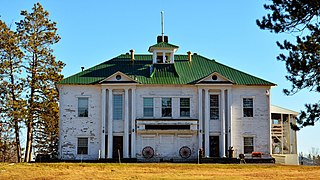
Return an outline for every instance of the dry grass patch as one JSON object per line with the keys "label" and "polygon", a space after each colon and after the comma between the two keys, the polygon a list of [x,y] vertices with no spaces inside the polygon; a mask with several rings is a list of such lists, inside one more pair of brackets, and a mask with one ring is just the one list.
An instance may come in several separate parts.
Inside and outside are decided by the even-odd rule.
{"label": "dry grass patch", "polygon": [[310,166],[295,166],[273,165],[244,165],[240,164],[234,165],[212,164],[177,164],[155,163],[151,164],[147,163],[124,164],[106,163],[47,163],[38,163],[26,164],[0,164],[0,179],[78,179],[76,180],[83,179],[320,179],[320,167]]}

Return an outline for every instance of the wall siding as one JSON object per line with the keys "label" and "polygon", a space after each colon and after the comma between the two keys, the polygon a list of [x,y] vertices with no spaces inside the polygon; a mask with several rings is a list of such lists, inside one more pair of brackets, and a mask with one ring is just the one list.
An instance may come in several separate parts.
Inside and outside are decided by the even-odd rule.
{"label": "wall siding", "polygon": [[[60,142],[60,152],[59,154],[61,159],[69,160],[92,159],[98,159],[101,137],[101,86],[69,86],[65,85],[59,87],[60,99]],[[88,117],[78,117],[78,104],[77,97],[88,97]],[[85,137],[89,138],[88,141],[88,155],[77,155],[77,137]]]}
{"label": "wall siding", "polygon": [[[90,159],[94,160],[99,158],[99,152],[101,145],[101,85],[86,86],[76,85],[60,85],[59,89],[60,95],[60,143],[59,150],[61,159],[68,160]],[[232,109],[230,110],[231,114],[231,142],[230,146],[234,147],[236,156],[243,152],[243,137],[248,136],[254,137],[254,150],[266,153],[270,153],[270,107],[269,96],[265,95],[269,87],[229,86],[217,86],[218,89],[222,88],[229,89],[232,94],[230,100]],[[136,119],[163,119],[161,116],[161,97],[172,97],[172,117],[167,119],[199,119],[199,110],[198,87],[190,85],[173,85],[169,86],[155,85],[150,86],[137,86],[134,100],[135,102],[135,109]],[[141,150],[149,144],[155,147],[157,157],[174,157],[179,158],[179,149],[185,144],[192,149],[192,158],[196,158],[199,143],[197,133],[193,132],[184,133],[178,131],[174,132],[138,133],[136,137],[136,156],[141,159]],[[242,97],[254,97],[254,118],[242,118]],[[77,98],[82,96],[89,97],[89,117],[77,117]],[[154,97],[154,118],[143,118],[143,97]],[[77,155],[77,137],[89,137],[89,144],[88,155]],[[179,98],[190,98],[190,117],[180,117],[180,107]],[[209,125],[209,131],[210,135],[221,135],[221,116],[219,120],[210,120]],[[123,134],[123,120],[114,121],[113,128],[113,133]],[[161,139],[170,135],[173,139],[172,143],[168,143],[166,148],[166,143],[161,143]],[[131,108],[131,91],[129,91],[129,105]],[[172,151],[164,153],[163,148],[168,149],[172,149]],[[151,142],[149,135],[154,135]],[[183,135],[188,135],[187,141]],[[131,120],[131,116],[129,116],[129,123]],[[149,138],[144,138],[147,134]],[[117,89],[121,89],[120,85]],[[224,112],[229,112],[229,109]],[[131,109],[128,113],[131,114]],[[192,126],[193,129],[197,126]]]}

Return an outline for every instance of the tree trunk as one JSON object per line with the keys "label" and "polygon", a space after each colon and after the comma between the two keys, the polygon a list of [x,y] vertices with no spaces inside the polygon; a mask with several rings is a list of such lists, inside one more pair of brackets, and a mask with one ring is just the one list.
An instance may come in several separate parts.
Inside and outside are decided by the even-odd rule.
{"label": "tree trunk", "polygon": [[[19,132],[20,132],[19,124],[19,120],[15,114],[13,119],[14,125],[15,136],[16,144],[17,162],[20,163],[21,161],[21,149],[20,140],[20,136]],[[13,102],[16,102],[16,95],[14,89],[14,81],[13,68],[12,59],[10,59],[10,69],[11,87],[11,93]],[[20,111],[16,108],[14,108],[14,113],[17,113],[15,112]]]}
{"label": "tree trunk", "polygon": [[15,117],[14,122],[15,134],[16,144],[17,158],[17,162],[20,163],[21,161],[21,152],[20,139],[19,128],[18,121]]}
{"label": "tree trunk", "polygon": [[29,108],[29,112],[27,124],[27,138],[26,147],[25,162],[29,162],[31,161],[32,149],[33,136],[33,132],[34,112],[35,114],[34,108],[34,104],[35,88],[36,78],[35,80],[36,75],[37,61],[37,57],[36,53],[38,52],[34,52],[33,55],[31,67],[31,76],[30,91]]}
{"label": "tree trunk", "polygon": [[27,124],[27,138],[26,147],[25,158],[25,162],[30,162],[31,160],[32,151],[32,147],[33,131],[33,126],[31,121],[30,120]]}

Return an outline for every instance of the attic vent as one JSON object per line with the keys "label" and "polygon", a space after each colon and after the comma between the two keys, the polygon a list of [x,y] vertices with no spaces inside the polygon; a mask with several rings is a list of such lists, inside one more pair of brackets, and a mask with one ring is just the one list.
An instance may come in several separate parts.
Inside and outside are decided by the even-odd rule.
{"label": "attic vent", "polygon": [[212,78],[212,80],[217,80],[218,79],[216,75],[213,75]]}
{"label": "attic vent", "polygon": [[122,76],[121,78],[121,75],[117,75],[116,78],[117,80],[121,80]]}

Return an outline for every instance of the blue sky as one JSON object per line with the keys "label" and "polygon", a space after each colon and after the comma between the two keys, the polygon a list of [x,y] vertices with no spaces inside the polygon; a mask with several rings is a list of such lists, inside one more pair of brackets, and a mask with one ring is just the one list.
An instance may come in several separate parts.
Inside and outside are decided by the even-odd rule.
{"label": "blue sky", "polygon": [[[281,92],[285,88],[290,88],[291,83],[285,80],[286,71],[284,63],[276,60],[276,56],[281,52],[276,45],[276,40],[293,39],[291,34],[274,34],[259,29],[255,23],[256,19],[260,18],[267,13],[263,8],[263,3],[268,1],[242,1],[232,0],[226,1],[208,0],[198,1],[168,0],[106,1],[102,0],[88,1],[70,0],[66,1],[58,0],[39,1],[50,14],[50,19],[57,22],[58,32],[62,40],[54,46],[56,57],[67,64],[63,71],[63,75],[68,76],[79,72],[81,66],[88,68],[123,53],[129,52],[130,49],[135,49],[136,53],[146,54],[149,46],[155,44],[157,35],[161,34],[160,12],[165,11],[165,34],[169,36],[169,42],[180,46],[177,54],[184,54],[188,51],[192,51],[227,65],[275,83],[279,86],[272,88],[272,104],[280,106],[297,111],[304,108],[304,103],[313,103],[320,99],[319,94],[312,93],[307,90],[302,91],[296,95],[287,97]],[[17,21],[21,18],[20,10],[30,10],[37,1],[29,0],[0,0],[0,18],[9,24]],[[313,127],[307,127],[298,132],[298,151],[308,153],[312,147],[320,148],[320,141],[315,140],[320,134],[320,123]]]}

